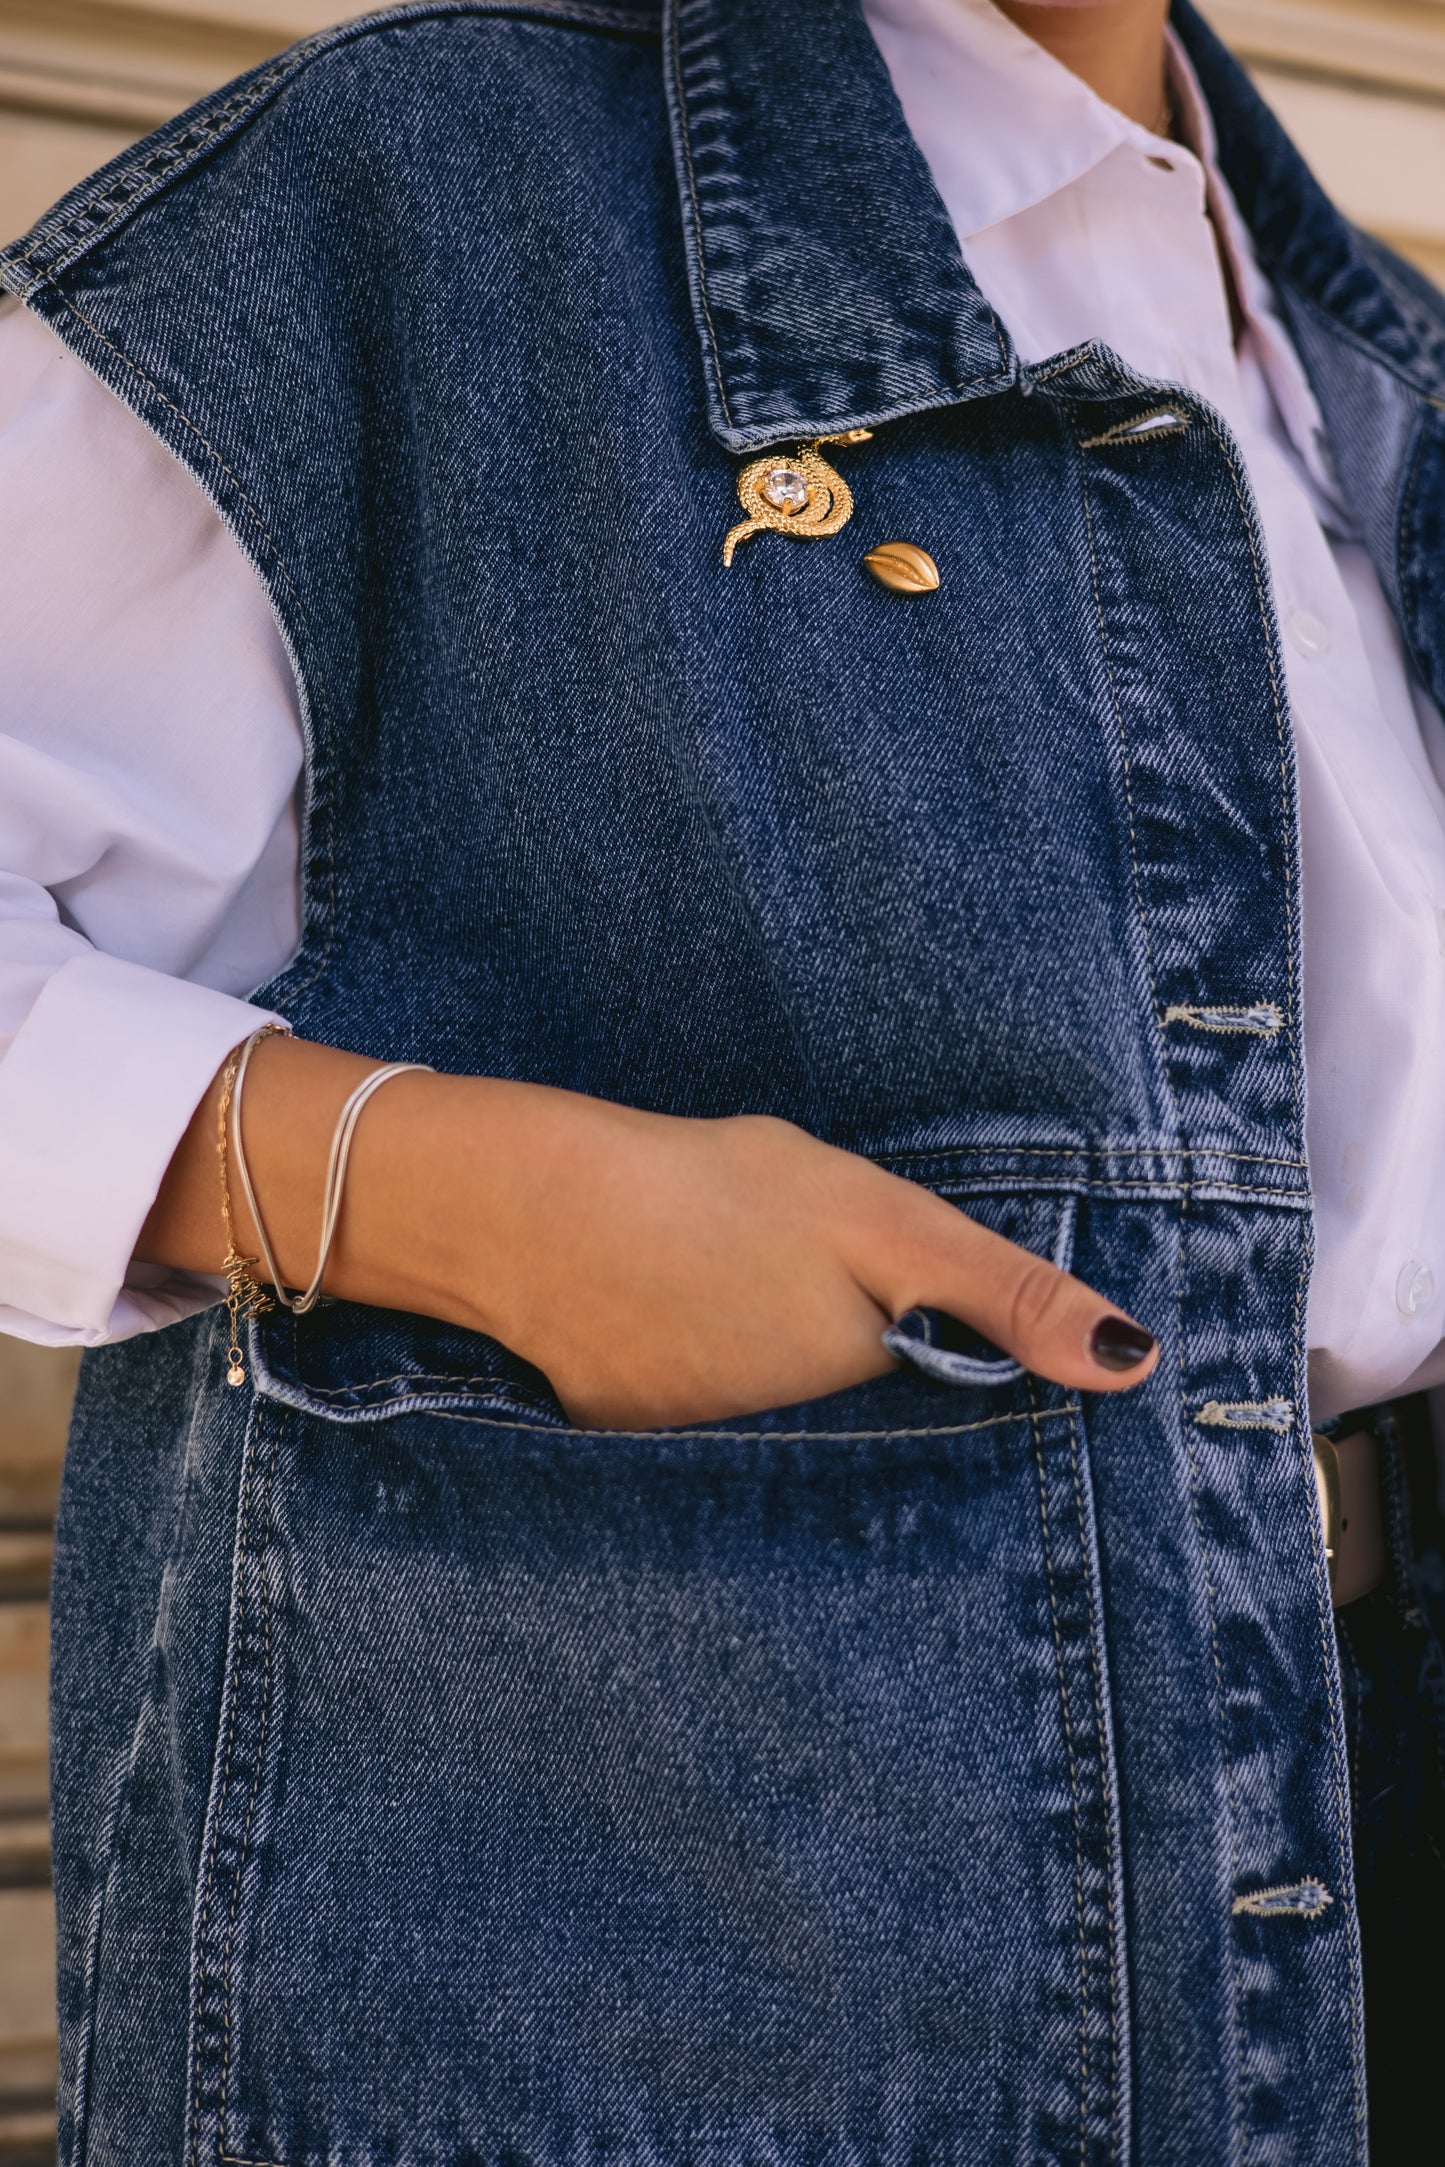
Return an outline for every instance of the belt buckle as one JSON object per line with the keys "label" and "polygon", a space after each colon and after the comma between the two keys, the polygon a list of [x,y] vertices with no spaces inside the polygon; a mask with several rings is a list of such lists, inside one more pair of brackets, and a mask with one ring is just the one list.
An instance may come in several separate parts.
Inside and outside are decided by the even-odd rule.
{"label": "belt buckle", "polygon": [[1315,1430],[1312,1434],[1314,1470],[1318,1503],[1331,1595],[1334,1596],[1337,1580],[1342,1510],[1339,1459],[1332,1439]]}
{"label": "belt buckle", "polygon": [[1388,1544],[1378,1438],[1373,1428],[1366,1425],[1332,1437],[1312,1432],[1316,1484],[1332,1601],[1336,1610],[1349,1606],[1377,1588],[1387,1576]]}

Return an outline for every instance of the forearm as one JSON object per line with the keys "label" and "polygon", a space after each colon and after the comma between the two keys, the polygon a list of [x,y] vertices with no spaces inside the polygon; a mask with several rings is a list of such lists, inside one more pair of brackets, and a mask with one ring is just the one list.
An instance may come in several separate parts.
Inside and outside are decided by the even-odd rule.
{"label": "forearm", "polygon": [[[354,1141],[341,1221],[324,1282],[327,1293],[366,1303],[449,1314],[427,1254],[427,1231],[442,1224],[440,1188],[448,1158],[448,1119],[460,1080],[417,1073],[393,1079],[366,1107]],[[379,1064],[365,1057],[294,1038],[276,1035],[257,1044],[248,1067],[243,1104],[245,1153],[270,1247],[286,1286],[308,1285],[315,1265],[328,1154],[338,1115],[353,1087]],[[217,1135],[221,1077],[218,1072],[178,1146],[136,1247],[139,1260],[176,1269],[218,1272],[225,1256]],[[232,1153],[229,1192],[238,1245],[263,1277],[260,1244]]]}

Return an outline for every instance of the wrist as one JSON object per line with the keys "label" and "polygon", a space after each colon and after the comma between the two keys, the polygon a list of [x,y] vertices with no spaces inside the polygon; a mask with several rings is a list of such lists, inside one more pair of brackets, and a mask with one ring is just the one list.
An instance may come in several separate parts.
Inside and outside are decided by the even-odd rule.
{"label": "wrist", "polygon": [[[518,1344],[539,1300],[532,1287],[537,1191],[568,1151],[577,1156],[580,1109],[594,1104],[562,1091],[492,1079],[414,1072],[392,1078],[361,1111],[324,1291],[340,1299],[430,1315]],[[350,1093],[380,1062],[282,1035],[255,1046],[242,1099],[244,1144],[253,1188],[275,1263],[288,1289],[308,1286],[316,1265],[329,1157],[338,1119]],[[219,1075],[198,1108],[173,1159],[135,1253],[144,1260],[187,1270],[219,1272],[225,1255],[217,1140]],[[257,1260],[262,1247],[232,1156],[229,1187],[237,1248]],[[581,1177],[576,1165],[559,1170],[564,1185]]]}
{"label": "wrist", "polygon": [[419,1072],[395,1077],[368,1104],[356,1133],[351,1166],[326,1290],[344,1299],[428,1315],[503,1339],[512,1329],[520,1259],[507,1241],[506,1169],[516,1167],[525,1148],[518,1133],[532,1088],[483,1079]]}

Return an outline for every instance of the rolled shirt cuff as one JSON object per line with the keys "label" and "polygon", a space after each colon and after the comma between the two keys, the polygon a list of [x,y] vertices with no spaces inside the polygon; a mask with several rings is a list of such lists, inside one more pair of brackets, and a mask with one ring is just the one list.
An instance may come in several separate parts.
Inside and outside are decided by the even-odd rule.
{"label": "rolled shirt cuff", "polygon": [[175,1150],[217,1070],[233,1048],[266,1022],[285,1020],[242,1000],[90,950],[63,965],[50,976],[0,1062],[0,1331],[45,1344],[87,1346],[125,1338],[186,1317],[220,1298],[223,1281],[132,1263],[136,1242]]}

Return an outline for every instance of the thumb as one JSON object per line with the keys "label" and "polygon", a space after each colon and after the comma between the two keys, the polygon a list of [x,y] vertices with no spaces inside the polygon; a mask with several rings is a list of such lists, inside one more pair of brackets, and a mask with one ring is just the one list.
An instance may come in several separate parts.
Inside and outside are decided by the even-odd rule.
{"label": "thumb", "polygon": [[1095,1392],[1123,1392],[1145,1381],[1157,1365],[1159,1350],[1153,1335],[1082,1281],[980,1225],[952,1207],[939,1204],[946,1218],[935,1222],[925,1252],[916,1252],[904,1265],[907,1298],[893,1314],[918,1306],[941,1310],[977,1330],[1030,1371],[1065,1386]]}

